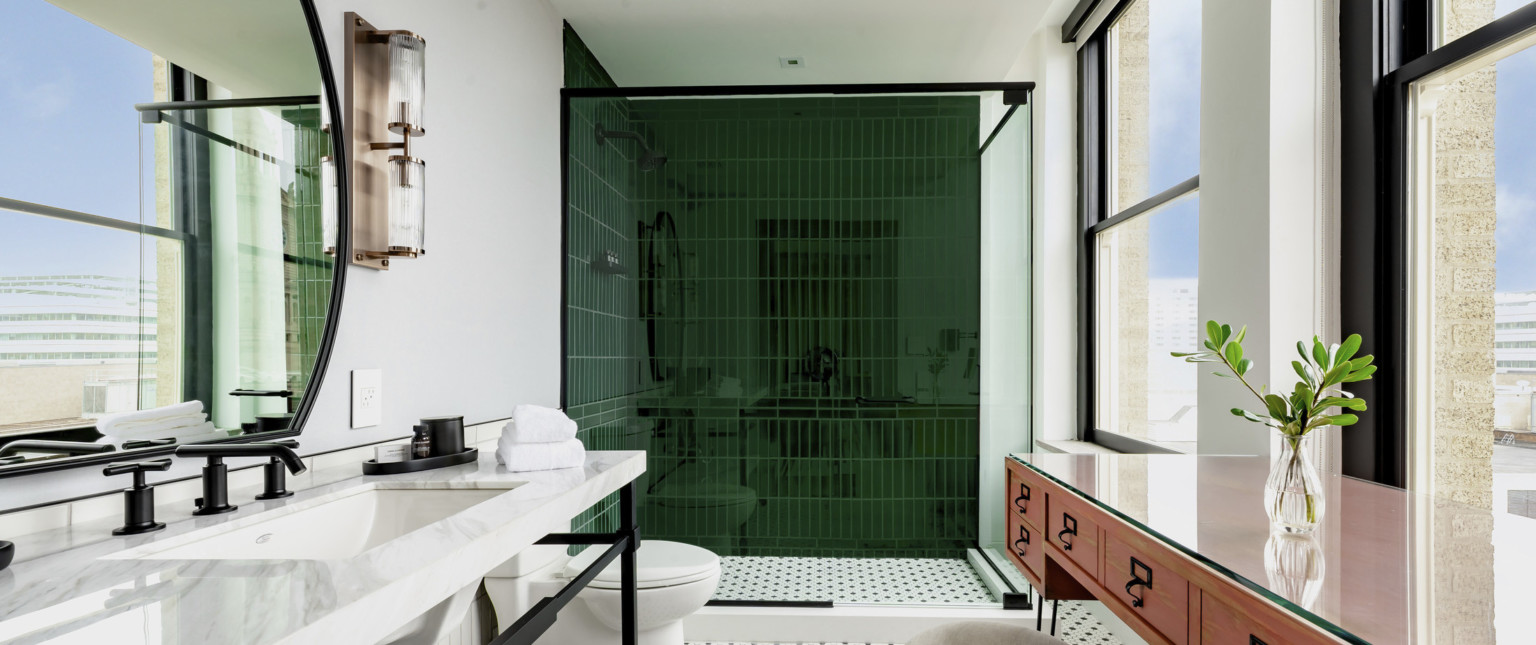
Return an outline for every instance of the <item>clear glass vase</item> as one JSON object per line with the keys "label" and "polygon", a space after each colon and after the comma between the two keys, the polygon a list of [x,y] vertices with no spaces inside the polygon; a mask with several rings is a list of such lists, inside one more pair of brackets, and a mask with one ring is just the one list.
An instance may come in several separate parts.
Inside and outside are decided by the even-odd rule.
{"label": "clear glass vase", "polygon": [[1288,533],[1311,534],[1322,520],[1325,509],[1322,483],[1309,457],[1311,433],[1304,435],[1281,434],[1281,450],[1274,460],[1265,488],[1266,511],[1273,529]]}

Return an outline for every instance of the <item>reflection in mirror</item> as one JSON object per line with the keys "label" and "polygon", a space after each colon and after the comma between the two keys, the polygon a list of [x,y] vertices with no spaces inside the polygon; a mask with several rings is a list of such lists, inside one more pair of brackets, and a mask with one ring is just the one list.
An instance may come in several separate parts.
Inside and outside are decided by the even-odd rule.
{"label": "reflection in mirror", "polygon": [[0,45],[0,100],[7,105],[10,148],[28,153],[0,156],[0,237],[8,242],[0,258],[0,472],[16,464],[285,431],[308,390],[326,331],[336,265],[327,247],[335,245],[335,215],[322,216],[323,204],[335,205],[334,183],[323,181],[322,163],[331,153],[329,130],[322,121],[322,82],[303,8],[299,2],[209,3],[192,0],[14,0],[5,6],[10,29]]}

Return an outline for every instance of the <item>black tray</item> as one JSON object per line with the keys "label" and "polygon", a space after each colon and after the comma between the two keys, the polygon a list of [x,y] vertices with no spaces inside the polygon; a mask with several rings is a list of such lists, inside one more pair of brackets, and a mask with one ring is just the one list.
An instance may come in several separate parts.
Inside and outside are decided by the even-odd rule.
{"label": "black tray", "polygon": [[392,462],[380,463],[374,460],[363,461],[363,474],[368,475],[387,475],[422,471],[474,462],[478,459],[478,448],[471,448],[463,452],[449,455],[412,459],[399,462]]}

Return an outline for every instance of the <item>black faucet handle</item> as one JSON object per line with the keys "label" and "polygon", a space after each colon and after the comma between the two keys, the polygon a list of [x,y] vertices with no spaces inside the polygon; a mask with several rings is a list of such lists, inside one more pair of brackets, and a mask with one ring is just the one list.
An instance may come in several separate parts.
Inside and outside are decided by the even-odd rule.
{"label": "black faucet handle", "polygon": [[109,476],[131,473],[135,474],[136,486],[142,486],[143,473],[151,471],[165,471],[170,469],[172,464],[171,458],[133,462],[114,462],[105,467],[102,474]]}
{"label": "black faucet handle", "polygon": [[[284,498],[292,496],[293,492],[286,489],[286,472],[287,464],[277,455],[273,455],[263,467],[264,473],[264,485],[263,492],[254,498],[258,500],[268,500]],[[299,443],[291,439],[286,439],[269,442],[292,450],[299,447]]]}
{"label": "black faucet handle", "polygon": [[104,475],[110,476],[124,474],[133,474],[133,487],[124,490],[125,500],[125,520],[123,526],[113,531],[114,535],[132,535],[156,531],[164,528],[165,524],[154,521],[154,489],[145,483],[145,473],[151,471],[166,471],[172,466],[172,459],[161,459],[134,462],[117,462],[109,464],[103,471]]}

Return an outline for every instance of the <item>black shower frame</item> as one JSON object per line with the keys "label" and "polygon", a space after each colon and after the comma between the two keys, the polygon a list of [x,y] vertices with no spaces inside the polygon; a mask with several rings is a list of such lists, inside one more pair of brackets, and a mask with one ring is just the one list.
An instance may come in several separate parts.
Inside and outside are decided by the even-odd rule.
{"label": "black shower frame", "polygon": [[[778,96],[793,97],[825,95],[934,94],[965,94],[983,92],[1001,92],[1003,104],[1008,108],[976,151],[979,158],[1008,123],[1019,107],[1028,104],[1037,83],[1030,81],[1014,82],[756,85],[606,87],[592,88],[561,88],[560,93],[561,251],[560,264],[561,286],[560,317],[560,408],[568,408],[569,316],[569,231],[570,209],[569,202],[571,101],[575,99],[598,98],[662,98]],[[1004,609],[1028,610],[1033,607],[1032,598],[1026,593],[1005,593],[1003,599]],[[830,608],[832,603],[774,602],[741,601],[730,603],[737,606],[810,606]],[[984,546],[978,541],[974,548],[980,550]],[[981,467],[978,453],[977,470]],[[1029,345],[1033,352],[1033,337]],[[1033,249],[1024,249],[1029,255]]]}

